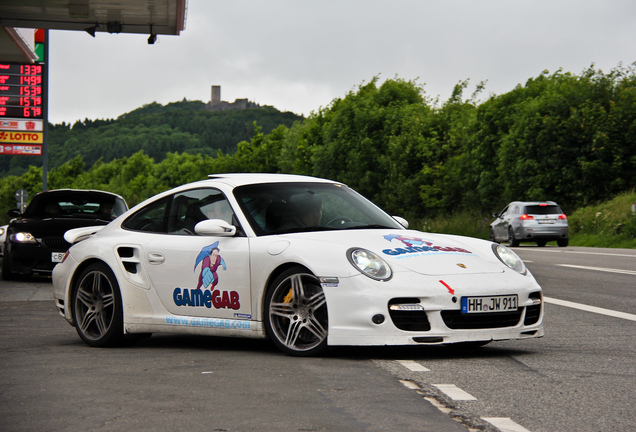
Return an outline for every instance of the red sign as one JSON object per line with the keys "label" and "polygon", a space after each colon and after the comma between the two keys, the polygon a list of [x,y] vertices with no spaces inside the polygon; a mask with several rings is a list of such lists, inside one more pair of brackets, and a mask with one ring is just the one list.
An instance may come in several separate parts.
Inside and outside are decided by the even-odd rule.
{"label": "red sign", "polygon": [[43,65],[39,64],[30,64],[8,63],[0,62],[0,118],[4,117],[25,118],[43,118]]}
{"label": "red sign", "polygon": [[10,119],[0,119],[0,130],[11,131],[15,130],[24,131],[43,131],[43,120],[32,120]]}

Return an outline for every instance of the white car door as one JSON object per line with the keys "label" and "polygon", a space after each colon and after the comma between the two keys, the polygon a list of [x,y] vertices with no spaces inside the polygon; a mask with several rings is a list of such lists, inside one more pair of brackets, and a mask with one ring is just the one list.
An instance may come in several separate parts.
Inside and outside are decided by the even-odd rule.
{"label": "white car door", "polygon": [[231,238],[190,235],[159,235],[145,247],[144,253],[151,282],[164,307],[171,313],[175,315],[236,319],[251,319],[251,307],[249,271],[249,246],[248,239],[244,237]]}
{"label": "white car door", "polygon": [[194,228],[197,223],[209,219],[221,219],[231,224],[237,224],[234,214],[226,198],[221,191],[211,188],[197,188],[178,193],[150,204],[128,220],[124,228],[148,233],[147,241],[143,243],[142,257],[152,285],[164,308],[170,313],[175,315],[235,319],[250,319],[252,315],[251,306],[249,240],[239,234],[231,237],[220,235],[197,235]]}

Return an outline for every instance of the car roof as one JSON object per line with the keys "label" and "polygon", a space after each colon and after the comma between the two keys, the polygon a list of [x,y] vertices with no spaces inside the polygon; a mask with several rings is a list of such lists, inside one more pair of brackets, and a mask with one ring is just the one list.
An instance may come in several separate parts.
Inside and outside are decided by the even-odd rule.
{"label": "car roof", "polygon": [[511,205],[521,205],[525,206],[530,205],[539,205],[543,204],[552,205],[559,205],[553,201],[526,201],[528,202],[520,201],[515,201],[508,204]]}
{"label": "car roof", "polygon": [[289,174],[255,173],[226,173],[222,174],[212,174],[208,176],[208,180],[203,180],[197,183],[204,183],[213,184],[217,182],[222,182],[234,187],[252,184],[289,182],[305,182],[328,183],[341,183],[325,179],[315,177]]}

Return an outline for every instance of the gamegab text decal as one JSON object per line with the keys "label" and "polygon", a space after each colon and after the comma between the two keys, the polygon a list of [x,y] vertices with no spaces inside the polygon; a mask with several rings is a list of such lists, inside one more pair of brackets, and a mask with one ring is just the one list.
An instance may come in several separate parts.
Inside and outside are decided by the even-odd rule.
{"label": "gamegab text decal", "polygon": [[239,293],[235,291],[222,291],[215,288],[219,282],[218,271],[221,267],[224,271],[228,269],[225,261],[220,254],[219,242],[218,241],[203,248],[197,256],[194,267],[195,272],[201,264],[198,278],[197,289],[175,288],[173,292],[173,299],[176,306],[201,307],[221,309],[231,309],[236,310],[240,309]]}

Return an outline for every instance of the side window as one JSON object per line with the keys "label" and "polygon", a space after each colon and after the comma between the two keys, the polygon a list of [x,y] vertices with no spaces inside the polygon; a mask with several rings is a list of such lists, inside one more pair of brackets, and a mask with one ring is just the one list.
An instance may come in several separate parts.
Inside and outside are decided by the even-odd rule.
{"label": "side window", "polygon": [[136,231],[160,233],[165,233],[165,217],[167,208],[168,198],[163,199],[152,203],[138,211],[126,219],[122,224],[122,228]]}
{"label": "side window", "polygon": [[206,219],[220,219],[233,224],[233,213],[229,204],[225,196],[218,189],[205,188],[203,189],[196,189],[176,194],[173,199],[168,220],[168,233],[187,235],[195,235],[194,226],[199,222]]}

